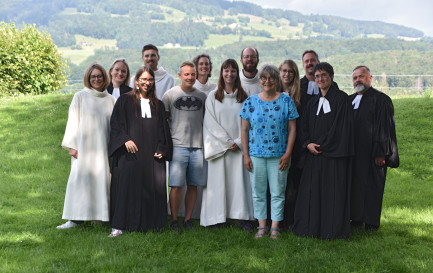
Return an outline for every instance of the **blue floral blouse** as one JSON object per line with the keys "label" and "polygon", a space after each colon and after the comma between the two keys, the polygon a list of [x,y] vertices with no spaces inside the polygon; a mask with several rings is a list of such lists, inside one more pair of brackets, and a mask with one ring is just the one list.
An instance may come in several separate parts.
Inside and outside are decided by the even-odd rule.
{"label": "blue floral blouse", "polygon": [[249,139],[249,155],[257,157],[280,157],[286,153],[288,137],[288,120],[293,120],[299,117],[294,103],[290,96],[282,92],[279,97],[273,101],[264,101],[259,98],[258,95],[254,95],[246,99],[241,110],[240,117],[250,122]]}

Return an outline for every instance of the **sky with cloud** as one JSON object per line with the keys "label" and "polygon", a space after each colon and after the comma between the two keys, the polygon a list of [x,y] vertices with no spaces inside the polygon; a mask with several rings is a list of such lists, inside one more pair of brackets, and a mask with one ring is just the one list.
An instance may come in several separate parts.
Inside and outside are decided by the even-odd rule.
{"label": "sky with cloud", "polygon": [[308,0],[242,0],[259,5],[265,8],[278,8],[297,11],[305,15],[313,14],[324,15],[333,15],[351,19],[374,21],[381,21],[415,28],[423,32],[425,36],[433,37],[433,1],[429,0],[416,0],[406,1],[384,0]]}

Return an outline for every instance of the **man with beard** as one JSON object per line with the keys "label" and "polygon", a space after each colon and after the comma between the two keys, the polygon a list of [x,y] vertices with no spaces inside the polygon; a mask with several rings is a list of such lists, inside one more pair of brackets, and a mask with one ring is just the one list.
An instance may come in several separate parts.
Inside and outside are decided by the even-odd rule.
{"label": "man with beard", "polygon": [[[169,89],[174,87],[175,83],[173,77],[162,67],[158,68],[158,64],[160,57],[158,49],[154,44],[148,44],[143,47],[142,52],[142,59],[145,65],[152,69],[155,75],[155,81],[156,95],[159,100],[161,100],[164,93]],[[130,85],[133,89],[135,79],[133,77],[130,82]]]}
{"label": "man with beard", "polygon": [[257,67],[259,62],[259,54],[256,48],[247,47],[242,50],[241,55],[241,61],[243,68],[239,75],[243,89],[247,92],[248,96],[252,96],[261,92],[260,81],[258,77],[258,71]]}
{"label": "man with beard", "polygon": [[193,229],[194,225],[191,219],[194,207],[197,197],[197,186],[206,186],[207,172],[203,152],[203,120],[205,108],[205,102],[207,95],[194,87],[196,79],[196,71],[193,62],[183,62],[180,67],[180,71],[178,75],[181,81],[180,85],[174,87],[166,92],[162,98],[169,121],[170,128],[173,144],[173,153],[172,160],[169,165],[169,185],[171,189],[169,197],[172,221],[170,225],[170,229],[180,232],[182,231],[178,222],[178,214],[182,198],[182,192],[186,180],[187,188],[185,199],[185,216],[183,226],[186,229]]}
{"label": "man with beard", "polygon": [[365,224],[365,230],[378,230],[380,223],[381,209],[386,177],[387,166],[394,168],[398,167],[399,163],[395,129],[394,112],[392,101],[387,95],[375,89],[371,86],[372,76],[368,67],[364,66],[357,66],[353,71],[352,77],[354,88],[356,93],[349,96],[352,102],[354,114],[354,130],[355,156],[353,160],[353,176],[351,194],[351,223],[352,227],[360,227]]}

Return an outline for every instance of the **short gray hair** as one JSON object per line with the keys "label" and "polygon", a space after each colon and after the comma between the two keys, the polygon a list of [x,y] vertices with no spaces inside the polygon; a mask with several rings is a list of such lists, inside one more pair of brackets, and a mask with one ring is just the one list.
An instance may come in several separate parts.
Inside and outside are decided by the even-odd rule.
{"label": "short gray hair", "polygon": [[276,85],[276,91],[278,91],[279,92],[281,88],[280,75],[279,69],[274,65],[272,64],[267,63],[263,64],[258,72],[258,77],[261,78],[265,76],[268,73],[271,78],[275,79]]}

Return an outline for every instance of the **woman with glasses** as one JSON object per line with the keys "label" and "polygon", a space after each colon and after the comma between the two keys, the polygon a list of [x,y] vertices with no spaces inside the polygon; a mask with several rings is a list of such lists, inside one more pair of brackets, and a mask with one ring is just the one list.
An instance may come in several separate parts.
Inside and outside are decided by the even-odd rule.
{"label": "woman with glasses", "polygon": [[278,238],[280,233],[279,222],[283,220],[286,183],[291,154],[296,135],[296,119],[298,115],[295,105],[289,95],[280,92],[280,78],[278,69],[274,65],[264,64],[258,73],[262,90],[259,94],[249,97],[244,103],[240,114],[242,121],[241,137],[245,168],[249,171],[253,197],[254,217],[258,219],[259,225],[255,238],[262,238],[268,233],[267,220],[267,189],[269,184],[271,199],[271,238]]}
{"label": "woman with glasses", "polygon": [[94,63],[87,68],[83,80],[85,88],[75,94],[70,105],[65,133],[62,143],[62,147],[68,150],[71,157],[71,170],[67,185],[62,219],[69,220],[56,228],[60,229],[67,229],[75,227],[89,220],[109,222],[109,207],[110,173],[107,147],[110,129],[109,122],[115,100],[106,90],[109,80],[106,71],[100,64]]}
{"label": "woman with glasses", "polygon": [[116,59],[112,64],[109,69],[110,84],[107,87],[107,92],[117,99],[123,94],[129,92],[132,88],[128,86],[130,79],[130,72],[129,67],[125,60],[126,59]]}
{"label": "woman with glasses", "polygon": [[137,70],[135,77],[134,90],[120,96],[114,107],[110,123],[111,127],[110,140],[108,147],[109,154],[112,158],[112,171],[110,209],[112,231],[109,237],[117,237],[125,231],[137,231],[160,230],[165,227],[167,218],[166,161],[171,160],[172,152],[172,142],[163,104],[156,96],[154,71],[144,66]]}
{"label": "woman with glasses", "polygon": [[[290,169],[289,170],[287,184],[285,198],[284,220],[281,224],[282,227],[288,230],[293,223],[294,216],[294,208],[296,203],[297,191],[299,187],[300,178],[303,170],[298,167],[300,160],[301,149],[300,138],[300,117],[296,121],[297,134],[293,148],[291,159]],[[282,85],[281,91],[289,95],[295,104],[299,115],[301,115],[301,94],[299,70],[297,65],[292,59],[287,59],[282,62],[279,67],[280,77]]]}
{"label": "woman with glasses", "polygon": [[245,100],[248,96],[241,86],[238,65],[234,59],[227,59],[221,66],[217,90],[211,92],[207,98],[205,106],[206,108],[203,125],[204,152],[208,165],[207,185],[203,191],[203,199],[201,208],[200,225],[205,226],[212,226],[217,227],[228,219],[243,220],[240,226],[249,231],[251,227],[249,220],[253,220],[251,189],[248,172],[243,167],[243,158],[241,148],[241,118],[238,116]]}

